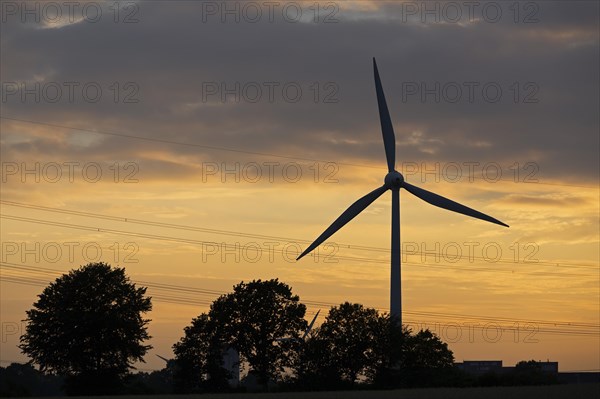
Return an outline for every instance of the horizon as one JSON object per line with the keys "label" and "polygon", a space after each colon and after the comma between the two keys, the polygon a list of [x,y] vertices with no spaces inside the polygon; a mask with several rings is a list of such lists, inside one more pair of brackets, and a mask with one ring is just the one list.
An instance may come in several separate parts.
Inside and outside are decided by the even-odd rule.
{"label": "horizon", "polygon": [[261,9],[261,19],[252,19],[261,2],[232,2],[228,11],[218,2],[121,2],[119,9],[97,0],[102,15],[76,8],[73,21],[65,7],[61,18],[35,1],[39,8],[24,14],[19,1],[2,3],[2,108],[0,119],[2,158],[0,304],[2,330],[0,365],[28,360],[17,348],[26,313],[44,287],[61,274],[90,262],[102,261],[121,268],[154,299],[149,330],[153,347],[138,370],[157,370],[165,365],[156,355],[172,358],[172,349],[194,317],[207,310],[209,303],[241,281],[277,278],[290,286],[306,305],[308,322],[321,309],[315,328],[322,323],[329,308],[347,301],[389,312],[391,195],[386,193],[299,263],[294,259],[353,202],[383,183],[386,167],[371,60],[376,58],[396,137],[396,168],[408,182],[488,214],[510,225],[509,229],[443,210],[401,191],[400,200],[403,322],[414,329],[429,328],[450,346],[458,363],[464,360],[502,360],[505,366],[529,359],[559,362],[559,371],[600,371],[599,128],[598,2],[516,2],[517,9],[495,2],[501,16],[475,7],[473,19],[465,8],[457,20],[446,2],[430,2],[433,11],[411,8],[419,2],[318,2],[282,2],[288,8]]}

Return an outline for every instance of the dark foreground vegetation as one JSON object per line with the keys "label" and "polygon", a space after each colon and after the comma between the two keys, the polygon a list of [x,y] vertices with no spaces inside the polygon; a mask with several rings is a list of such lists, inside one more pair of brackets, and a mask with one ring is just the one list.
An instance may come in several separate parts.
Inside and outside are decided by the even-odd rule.
{"label": "dark foreground vegetation", "polygon": [[[496,374],[490,373],[476,377],[470,376],[455,369],[450,370],[444,375],[433,375],[433,384],[428,381],[424,381],[420,384],[413,384],[409,391],[435,386],[441,388],[505,387],[541,385],[558,387],[556,375],[549,375],[537,370],[531,370],[529,364],[526,371],[521,364],[531,362],[522,362],[519,367],[509,373]],[[18,364],[13,364],[5,368],[0,368],[0,396],[5,397],[42,396],[65,396],[65,377],[44,374],[30,365]],[[149,373],[142,372],[129,374],[124,377],[115,395],[159,395],[172,394],[176,392],[176,387],[173,383],[173,372],[169,368]],[[333,391],[342,391],[346,394],[350,391],[363,392],[377,390],[387,391],[388,387],[365,383],[351,384],[342,384],[338,382],[329,386],[323,385],[322,390]],[[269,386],[271,392],[285,392],[288,396],[295,392],[316,391],[297,382],[289,381]],[[225,393],[241,393],[249,390],[243,386],[237,389],[229,388],[223,388],[218,392]],[[595,386],[598,394],[599,384],[583,384],[591,387]],[[396,388],[402,388],[408,386],[399,384]],[[186,394],[176,394],[184,398]],[[92,391],[87,395],[94,395]]]}
{"label": "dark foreground vegetation", "polygon": [[[135,372],[131,364],[142,360],[151,347],[143,342],[149,339],[146,327],[150,321],[143,316],[152,309],[151,298],[146,296],[146,289],[137,287],[127,277],[124,270],[101,263],[92,263],[59,277],[42,292],[27,315],[27,326],[19,348],[32,359],[28,365],[13,364],[0,370],[0,395],[5,396],[113,395],[135,395],[259,391],[345,391],[384,390],[401,388],[498,386],[557,383],[556,375],[543,372],[539,364],[533,361],[521,362],[510,372],[472,376],[455,368],[453,355],[446,344],[428,330],[414,332],[400,325],[394,318],[358,304],[345,303],[331,308],[320,327],[310,330],[305,319],[306,307],[288,285],[276,280],[243,282],[233,287],[233,291],[216,299],[208,311],[193,319],[180,340],[173,345],[175,359],[167,360],[165,368],[151,373]],[[237,375],[240,368],[247,374],[240,382]]]}

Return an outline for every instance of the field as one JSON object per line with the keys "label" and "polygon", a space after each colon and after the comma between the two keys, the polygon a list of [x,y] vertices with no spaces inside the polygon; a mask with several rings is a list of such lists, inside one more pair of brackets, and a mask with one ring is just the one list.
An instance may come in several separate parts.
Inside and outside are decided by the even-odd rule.
{"label": "field", "polygon": [[[530,399],[541,398],[545,399],[574,398],[600,398],[600,384],[570,384],[569,385],[514,387],[464,388],[415,389],[407,390],[375,391],[357,391],[285,393],[227,394],[187,395],[161,395],[151,396],[151,398],[162,399],[189,399],[193,398],[212,399],[225,399],[229,398],[242,399],[369,399],[467,399],[507,399]],[[139,399],[143,396],[95,396],[94,399]]]}

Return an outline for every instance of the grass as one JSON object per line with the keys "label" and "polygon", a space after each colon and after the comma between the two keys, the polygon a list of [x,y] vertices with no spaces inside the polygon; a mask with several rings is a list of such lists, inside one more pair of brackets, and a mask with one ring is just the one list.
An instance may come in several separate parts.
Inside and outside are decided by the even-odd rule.
{"label": "grass", "polygon": [[[222,394],[187,395],[157,395],[148,397],[158,399],[189,399],[193,398],[206,399],[225,399],[229,398],[240,399],[379,399],[488,399],[530,399],[541,398],[545,399],[580,398],[600,398],[600,384],[568,384],[563,385],[541,386],[507,387],[455,388],[406,389],[402,390],[378,391],[348,391],[326,392],[296,392],[274,393]],[[96,396],[92,399],[140,399],[145,396]]]}

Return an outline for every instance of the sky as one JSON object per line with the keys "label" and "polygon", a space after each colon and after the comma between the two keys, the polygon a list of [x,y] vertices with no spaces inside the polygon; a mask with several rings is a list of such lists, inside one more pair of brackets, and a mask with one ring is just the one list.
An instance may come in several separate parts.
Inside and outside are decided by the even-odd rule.
{"label": "sky", "polygon": [[593,1],[473,2],[300,1],[256,2],[144,1],[57,3],[1,2],[1,214],[1,364],[27,360],[17,347],[26,313],[44,287],[62,273],[99,259],[121,268],[154,299],[149,328],[153,346],[140,370],[162,369],[164,362],[154,355],[168,356],[192,318],[207,310],[211,301],[241,281],[277,278],[291,286],[308,308],[306,317],[346,301],[389,311],[391,194],[386,193],[317,250],[297,263],[294,258],[354,201],[382,184],[386,169],[373,77],[372,58],[376,57],[396,135],[396,167],[410,183],[458,201],[509,224],[508,229],[431,206],[401,190],[402,292],[404,321],[415,330],[428,327],[448,343],[457,360],[503,360],[506,366],[528,359],[558,361],[560,370],[600,370],[599,163],[599,4]]}

